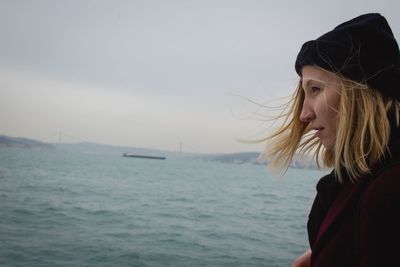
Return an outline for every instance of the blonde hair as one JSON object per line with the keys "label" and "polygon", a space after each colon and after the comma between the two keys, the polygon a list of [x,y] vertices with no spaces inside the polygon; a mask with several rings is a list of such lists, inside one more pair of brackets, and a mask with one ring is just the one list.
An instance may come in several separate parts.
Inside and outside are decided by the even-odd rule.
{"label": "blonde hair", "polygon": [[396,100],[384,97],[379,91],[370,89],[365,83],[358,83],[339,76],[341,80],[340,101],[337,119],[337,133],[333,150],[326,149],[315,135],[309,134],[311,130],[308,122],[302,122],[300,118],[304,97],[304,93],[300,81],[295,92],[290,100],[284,107],[283,112],[275,118],[284,120],[282,125],[268,137],[262,140],[268,142],[263,157],[271,162],[272,166],[283,167],[287,169],[295,154],[305,155],[309,153],[313,154],[315,161],[319,167],[321,157],[324,167],[333,167],[338,181],[342,183],[348,180],[355,182],[359,176],[370,172],[372,166],[390,153],[388,146],[391,128],[388,112],[393,112],[395,118],[396,128],[399,124],[400,102]]}

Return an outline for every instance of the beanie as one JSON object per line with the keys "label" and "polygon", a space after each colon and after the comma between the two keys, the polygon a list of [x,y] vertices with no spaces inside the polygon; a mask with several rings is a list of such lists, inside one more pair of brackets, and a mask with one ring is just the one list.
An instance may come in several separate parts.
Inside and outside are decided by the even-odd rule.
{"label": "beanie", "polygon": [[400,100],[400,53],[399,48],[388,23],[384,17],[376,13],[372,13],[359,16],[353,19],[343,23],[316,39],[304,43],[297,57],[295,65],[296,72],[300,75],[302,67],[306,65],[315,65],[327,70],[343,76],[353,81],[365,83],[371,88],[379,91],[384,95]]}

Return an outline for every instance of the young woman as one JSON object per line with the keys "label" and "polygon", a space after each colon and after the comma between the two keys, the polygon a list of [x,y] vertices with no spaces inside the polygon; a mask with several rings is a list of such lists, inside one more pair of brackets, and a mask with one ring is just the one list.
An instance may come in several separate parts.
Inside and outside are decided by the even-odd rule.
{"label": "young woman", "polygon": [[305,43],[298,54],[295,67],[300,79],[298,87],[287,107],[282,126],[268,138],[271,145],[267,145],[266,156],[275,163],[288,166],[294,154],[310,152],[327,167],[333,167],[333,171],[320,179],[317,185],[317,194],[311,209],[307,226],[310,245],[310,249],[292,263],[294,267],[364,266],[400,266],[399,252],[400,246],[400,132],[399,126],[400,110],[400,53],[398,45],[385,18],[378,14],[365,14],[344,23],[316,39]]}

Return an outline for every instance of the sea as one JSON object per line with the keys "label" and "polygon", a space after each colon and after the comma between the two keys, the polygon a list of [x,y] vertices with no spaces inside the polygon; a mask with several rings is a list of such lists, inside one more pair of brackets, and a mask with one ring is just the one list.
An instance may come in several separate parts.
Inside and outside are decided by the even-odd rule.
{"label": "sea", "polygon": [[236,164],[184,159],[173,159],[159,160],[127,158],[120,155],[79,153],[56,150],[13,148],[0,148],[0,266],[225,266],[253,266],[286,267],[308,248],[306,226],[307,218],[315,193],[315,184],[324,173],[316,170],[290,169],[283,175],[269,171],[266,166],[249,164]]}

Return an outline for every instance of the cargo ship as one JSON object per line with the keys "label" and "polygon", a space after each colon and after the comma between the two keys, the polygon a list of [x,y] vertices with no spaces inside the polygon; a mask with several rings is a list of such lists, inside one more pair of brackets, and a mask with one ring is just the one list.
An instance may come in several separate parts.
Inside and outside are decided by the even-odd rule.
{"label": "cargo ship", "polygon": [[155,156],[151,156],[141,155],[125,153],[124,152],[123,157],[140,158],[146,159],[150,159],[165,160],[166,158],[167,157]]}

